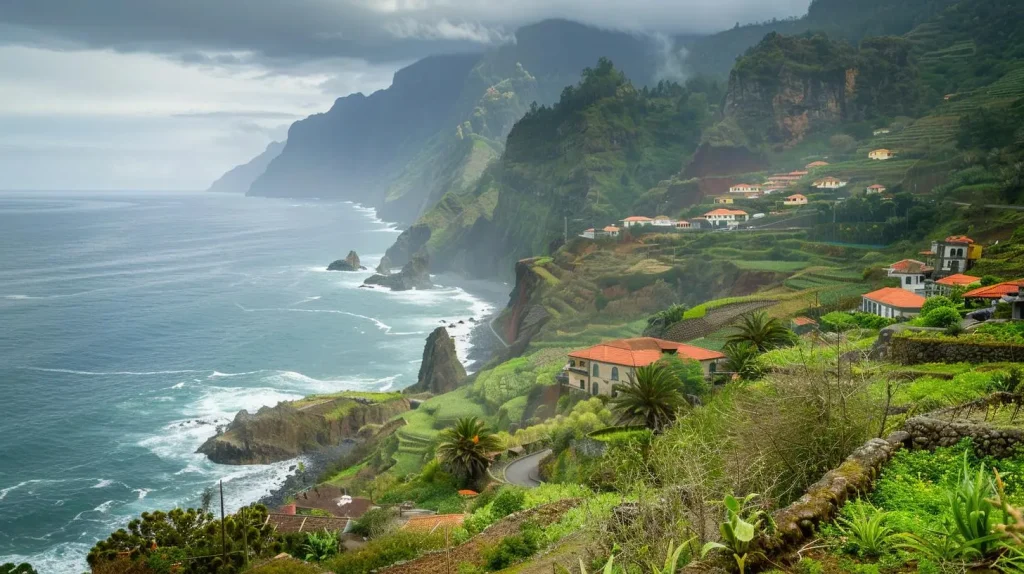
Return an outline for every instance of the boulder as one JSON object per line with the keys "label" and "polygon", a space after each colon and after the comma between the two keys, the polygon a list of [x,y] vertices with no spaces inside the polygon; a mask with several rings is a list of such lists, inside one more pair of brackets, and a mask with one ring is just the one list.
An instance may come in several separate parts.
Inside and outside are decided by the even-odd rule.
{"label": "boulder", "polygon": [[415,289],[429,289],[433,287],[428,270],[428,257],[424,254],[419,254],[403,266],[400,272],[388,275],[378,273],[366,279],[363,284],[370,285],[378,285],[390,288],[395,291],[401,291]]}
{"label": "boulder", "polygon": [[329,271],[352,271],[365,270],[366,268],[362,266],[358,254],[352,249],[347,256],[343,259],[336,260],[329,265],[327,269]]}
{"label": "boulder", "polygon": [[404,390],[408,393],[430,392],[436,394],[440,394],[452,391],[462,384],[467,377],[467,373],[457,357],[454,341],[444,327],[438,327],[428,336],[424,350],[417,383]]}

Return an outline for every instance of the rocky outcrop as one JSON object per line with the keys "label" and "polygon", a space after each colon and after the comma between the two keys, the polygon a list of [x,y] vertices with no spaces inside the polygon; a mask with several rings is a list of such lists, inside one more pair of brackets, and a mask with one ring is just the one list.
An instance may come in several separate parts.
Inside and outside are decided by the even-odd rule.
{"label": "rocky outcrop", "polygon": [[375,270],[376,274],[390,274],[393,263],[386,253],[382,258]]}
{"label": "rocky outcrop", "polygon": [[438,327],[429,335],[424,349],[422,362],[419,371],[417,383],[404,390],[408,393],[428,392],[436,394],[441,394],[454,390],[464,382],[467,376],[465,369],[458,359],[454,342],[444,327]]}
{"label": "rocky outcrop", "polygon": [[347,256],[343,259],[336,260],[329,265],[327,269],[329,271],[352,271],[365,270],[367,267],[362,266],[358,255],[354,250],[351,250]]}
{"label": "rocky outcrop", "polygon": [[364,281],[364,285],[378,285],[390,288],[395,291],[401,291],[415,289],[429,289],[433,287],[428,271],[429,261],[428,256],[420,254],[416,256],[402,267],[400,272],[392,274],[375,274]]}
{"label": "rocky outcrop", "polygon": [[359,437],[359,430],[368,424],[382,425],[394,416],[412,408],[407,398],[393,398],[379,402],[342,396],[306,404],[305,400],[298,409],[294,403],[284,402],[272,407],[263,407],[253,415],[242,409],[233,421],[204,443],[197,451],[218,464],[266,464],[290,459]]}

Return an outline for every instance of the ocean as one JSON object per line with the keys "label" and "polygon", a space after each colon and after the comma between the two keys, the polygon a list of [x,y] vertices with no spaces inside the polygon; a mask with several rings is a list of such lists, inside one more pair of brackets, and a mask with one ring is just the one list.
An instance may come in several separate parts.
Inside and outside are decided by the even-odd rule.
{"label": "ocean", "polygon": [[85,556],[93,544],[144,511],[197,504],[202,491],[223,479],[228,510],[259,499],[281,485],[297,461],[251,466],[215,465],[193,451],[241,409],[254,410],[309,394],[344,390],[396,390],[415,382],[426,335],[440,324],[452,324],[460,359],[468,360],[473,322],[492,313],[508,286],[479,284],[467,290],[445,277],[436,278],[437,290],[401,292],[358,287],[371,272],[326,272],[326,265],[354,249],[372,270],[399,232],[368,209],[352,204],[193,193],[112,193],[1,192],[0,201],[0,563],[29,561],[43,574],[78,574],[86,570]]}

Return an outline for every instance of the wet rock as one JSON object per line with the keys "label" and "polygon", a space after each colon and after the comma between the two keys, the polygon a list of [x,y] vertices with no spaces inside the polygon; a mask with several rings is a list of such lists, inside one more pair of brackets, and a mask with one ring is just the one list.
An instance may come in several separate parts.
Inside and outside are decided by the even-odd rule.
{"label": "wet rock", "polygon": [[387,275],[378,273],[366,279],[363,284],[372,285],[379,285],[390,288],[394,291],[401,291],[415,289],[429,289],[433,287],[428,270],[429,259],[426,255],[422,254],[416,256],[397,273]]}
{"label": "wet rock", "polygon": [[430,392],[436,394],[446,393],[458,387],[468,376],[457,356],[454,341],[444,327],[438,327],[428,336],[424,350],[417,383],[409,387],[404,391],[409,393]]}
{"label": "wet rock", "polygon": [[352,271],[365,270],[366,268],[361,265],[359,257],[353,249],[344,259],[340,259],[333,262],[327,268],[328,271]]}

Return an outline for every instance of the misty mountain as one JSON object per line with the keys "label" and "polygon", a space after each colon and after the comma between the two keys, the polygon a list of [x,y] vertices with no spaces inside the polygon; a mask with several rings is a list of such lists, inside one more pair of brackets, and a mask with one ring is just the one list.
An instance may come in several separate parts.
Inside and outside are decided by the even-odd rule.
{"label": "misty mountain", "polygon": [[518,29],[515,41],[480,54],[434,56],[417,62],[397,72],[392,85],[367,97],[358,93],[338,99],[330,111],[296,122],[290,129],[286,148],[251,186],[250,195],[349,199],[380,208],[383,217],[410,223],[454,187],[472,184],[488,163],[499,155],[508,132],[534,101],[543,104],[557,101],[563,89],[577,80],[581,70],[605,55],[640,86],[653,82],[659,72],[659,47],[652,39],[631,34],[606,31],[563,20],[551,20]]}
{"label": "misty mountain", "polygon": [[264,173],[267,167],[285,148],[285,142],[275,142],[270,143],[263,152],[248,162],[233,168],[216,180],[207,190],[211,192],[246,193],[254,181]]}

